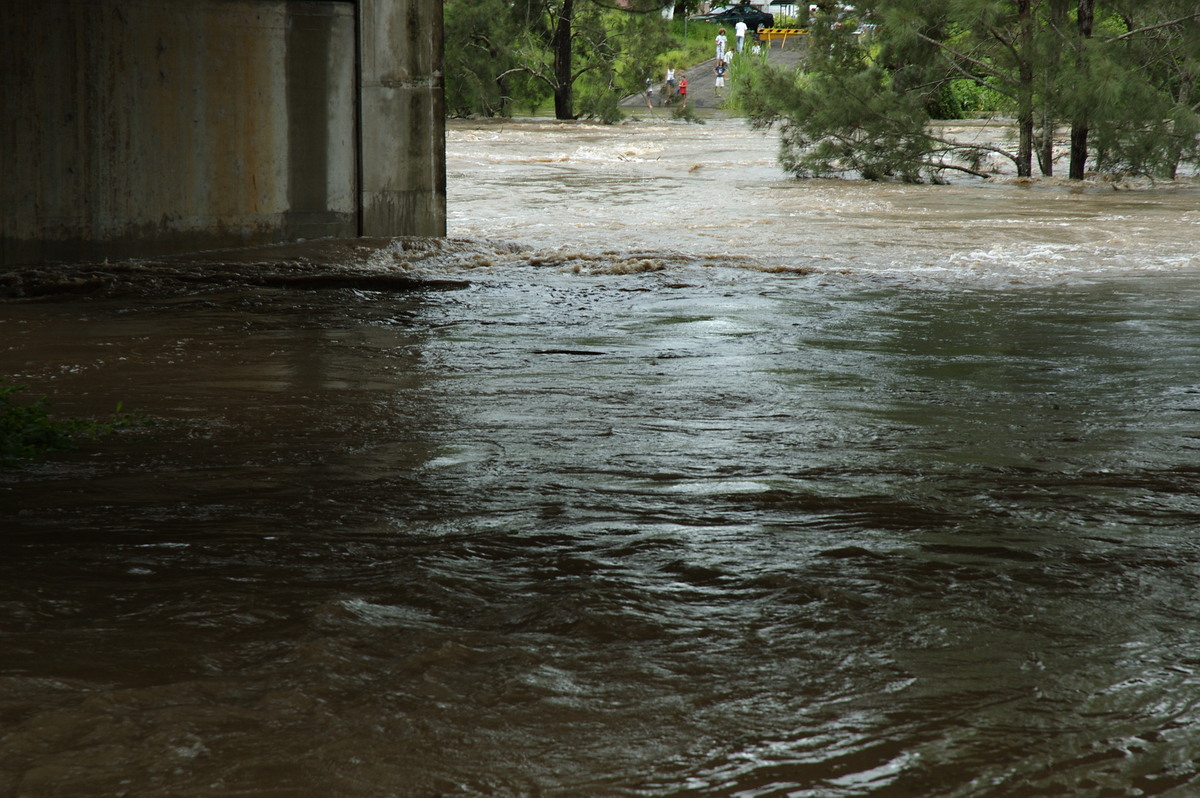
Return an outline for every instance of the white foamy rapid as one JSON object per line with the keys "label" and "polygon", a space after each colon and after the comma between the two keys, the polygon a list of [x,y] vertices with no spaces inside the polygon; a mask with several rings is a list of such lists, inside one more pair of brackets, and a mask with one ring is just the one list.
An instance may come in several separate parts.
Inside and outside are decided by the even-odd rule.
{"label": "white foamy rapid", "polygon": [[1163,184],[1052,179],[1018,181],[1006,176],[987,181],[969,178],[938,186],[839,180],[795,180],[776,165],[777,134],[752,130],[741,120],[711,120],[701,125],[662,121],[631,122],[610,126],[540,120],[452,123],[447,135],[449,231],[454,238],[499,240],[570,261],[566,253],[616,256],[620,261],[648,253],[670,264],[738,266],[761,271],[810,272],[948,280],[1042,282],[1138,274],[1191,272],[1200,267],[1200,185],[1195,179]]}

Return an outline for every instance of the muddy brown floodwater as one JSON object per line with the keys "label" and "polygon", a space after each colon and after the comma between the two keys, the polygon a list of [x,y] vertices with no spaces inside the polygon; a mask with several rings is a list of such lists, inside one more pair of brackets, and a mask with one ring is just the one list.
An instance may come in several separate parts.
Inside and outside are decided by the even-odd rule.
{"label": "muddy brown floodwater", "polygon": [[790,180],[774,165],[774,138],[716,119],[704,126],[651,122],[609,127],[534,121],[449,126],[451,240],[336,243],[7,275],[0,311],[0,371],[71,416],[140,408],[161,423],[0,474],[0,795],[21,798],[529,796],[1196,796],[1200,783],[1200,185],[1001,180],[921,186]]}

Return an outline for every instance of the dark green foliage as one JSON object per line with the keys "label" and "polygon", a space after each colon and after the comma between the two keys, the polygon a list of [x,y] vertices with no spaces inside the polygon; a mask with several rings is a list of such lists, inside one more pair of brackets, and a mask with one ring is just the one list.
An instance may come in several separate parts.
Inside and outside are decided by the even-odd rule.
{"label": "dark green foliage", "polygon": [[1200,162],[1200,108],[1196,86],[1200,73],[1200,18],[1189,19],[1186,24],[1167,24],[1189,11],[1200,16],[1200,4],[1193,2],[1164,2],[1149,8],[1139,7],[1119,15],[1111,14],[1098,22],[1099,34],[1085,44],[1079,66],[1079,103],[1086,104],[1097,170],[1174,177],[1181,164]]}
{"label": "dark green foliage", "polygon": [[799,177],[825,177],[852,172],[867,179],[896,178],[913,182],[935,179],[939,168],[938,142],[925,133],[927,97],[919,92],[897,92],[892,87],[896,73],[883,68],[851,30],[828,25],[813,28],[805,71],[789,72],[767,67],[752,73],[737,88],[737,98],[756,126],[779,124],[782,132],[780,159],[785,169]]}
{"label": "dark green foliage", "polygon": [[959,95],[953,91],[951,83],[947,82],[941,85],[936,93],[926,104],[926,112],[929,118],[937,120],[949,120],[967,118],[967,113]]}
{"label": "dark green foliage", "polygon": [[941,120],[967,119],[984,116],[1011,115],[1015,109],[1010,99],[996,91],[970,79],[954,79],[938,83],[936,90],[926,104],[926,110],[930,119]]}
{"label": "dark green foliage", "polygon": [[[1200,163],[1200,88],[1200,6],[1193,0],[1168,0],[1153,4],[1097,0],[863,0],[854,6],[875,27],[870,35],[856,36],[831,13],[819,13],[810,33],[808,53],[796,75],[764,68],[743,81],[737,98],[757,125],[779,124],[782,130],[781,163],[798,176],[856,173],[869,179],[935,180],[947,168],[975,173],[993,156],[1008,158],[1021,176],[1031,175],[1035,156],[1045,175],[1054,170],[1056,138],[1070,131],[1070,175],[1082,177],[1086,163],[1099,170],[1173,177],[1183,163]],[[1014,121],[1016,133],[1013,146],[975,145],[938,138],[928,121],[994,114]]]}
{"label": "dark green foliage", "polygon": [[518,38],[522,28],[512,6],[500,0],[448,0],[444,7],[445,31],[445,100],[447,113],[452,116],[509,116],[516,107],[535,106],[549,95],[548,87],[533,80],[529,74],[519,69]]}
{"label": "dark green foliage", "polygon": [[517,0],[511,4],[498,0],[447,0],[445,5],[446,47],[446,110],[453,115],[509,115],[517,108],[535,109],[552,98],[557,118],[567,119],[585,116],[612,123],[623,116],[617,104],[621,97],[640,92],[646,78],[657,74],[657,57],[674,45],[657,1],[641,0],[623,4],[601,0]]}
{"label": "dark green foliage", "polygon": [[0,466],[9,465],[18,460],[25,459],[50,451],[73,448],[81,438],[93,438],[112,434],[125,427],[147,423],[142,415],[137,413],[122,413],[120,404],[111,419],[99,422],[76,418],[56,420],[50,416],[46,399],[42,397],[28,403],[17,402],[16,395],[26,388],[21,385],[9,384],[0,377]]}
{"label": "dark green foliage", "polygon": [[620,96],[614,91],[592,86],[578,95],[579,116],[597,120],[606,124],[613,124],[624,118],[624,112],[620,109],[618,104]]}
{"label": "dark green foliage", "polygon": [[15,459],[31,457],[39,452],[71,446],[73,439],[71,424],[57,423],[50,419],[44,397],[29,404],[19,404],[13,398],[25,386],[0,384],[0,463],[8,463]]}

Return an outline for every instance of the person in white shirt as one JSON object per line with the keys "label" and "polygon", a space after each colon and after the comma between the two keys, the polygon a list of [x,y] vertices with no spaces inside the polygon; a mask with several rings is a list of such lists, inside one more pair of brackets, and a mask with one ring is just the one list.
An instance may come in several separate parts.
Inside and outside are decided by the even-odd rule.
{"label": "person in white shirt", "polygon": [[736,51],[739,53],[743,52],[744,40],[748,27],[744,20],[740,20],[735,24],[736,47]]}
{"label": "person in white shirt", "polygon": [[715,38],[716,46],[716,59],[721,60],[724,58],[727,42],[726,32],[724,28],[721,28]]}

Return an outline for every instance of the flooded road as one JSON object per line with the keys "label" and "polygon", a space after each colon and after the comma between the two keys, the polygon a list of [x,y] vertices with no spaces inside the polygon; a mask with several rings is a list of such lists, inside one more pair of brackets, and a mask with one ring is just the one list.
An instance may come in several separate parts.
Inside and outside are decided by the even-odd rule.
{"label": "flooded road", "polygon": [[1000,181],[932,187],[789,181],[774,164],[774,140],[727,120],[701,126],[645,123],[606,128],[542,122],[450,126],[450,241],[344,247],[334,286],[297,283],[305,264],[283,257],[96,267],[83,293],[58,294],[44,272],[15,277],[0,310],[0,370],[70,415],[104,415],[119,401],[161,420],[157,426],[0,474],[0,796],[48,796],[1191,796],[1200,783],[1200,187]]}

